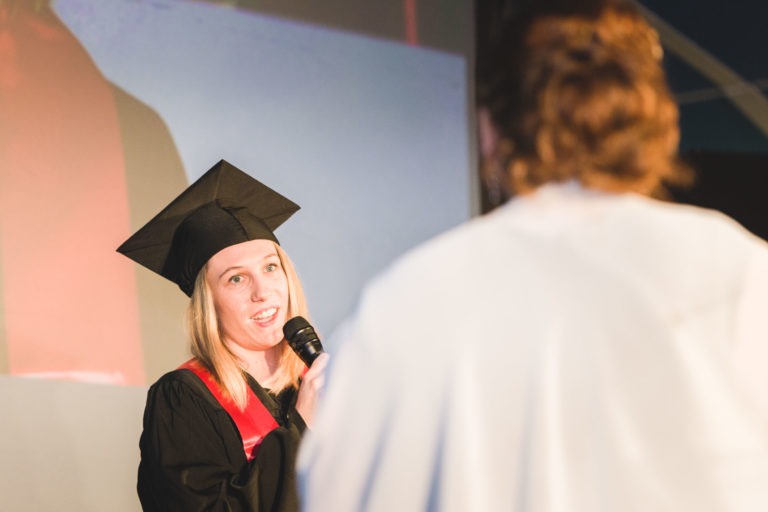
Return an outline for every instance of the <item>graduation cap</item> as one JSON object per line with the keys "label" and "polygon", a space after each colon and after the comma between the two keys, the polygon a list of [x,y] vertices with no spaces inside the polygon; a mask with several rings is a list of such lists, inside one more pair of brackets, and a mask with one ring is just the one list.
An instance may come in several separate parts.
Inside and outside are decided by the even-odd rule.
{"label": "graduation cap", "polygon": [[176,283],[186,295],[191,296],[197,274],[209,259],[219,251],[229,246],[256,239],[264,239],[278,242],[273,231],[298,210],[299,206],[222,159],[190,186],[116,250],[147,268]]}

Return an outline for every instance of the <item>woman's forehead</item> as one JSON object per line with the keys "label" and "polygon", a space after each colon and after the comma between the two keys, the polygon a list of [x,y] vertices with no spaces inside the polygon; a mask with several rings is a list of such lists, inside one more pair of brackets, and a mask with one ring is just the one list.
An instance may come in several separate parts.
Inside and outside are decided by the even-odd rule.
{"label": "woman's forehead", "polygon": [[273,256],[277,256],[277,251],[274,242],[267,240],[257,239],[235,244],[227,247],[221,250],[212,256],[208,262],[209,269],[214,271],[218,269],[236,266],[246,266],[250,264],[256,263]]}

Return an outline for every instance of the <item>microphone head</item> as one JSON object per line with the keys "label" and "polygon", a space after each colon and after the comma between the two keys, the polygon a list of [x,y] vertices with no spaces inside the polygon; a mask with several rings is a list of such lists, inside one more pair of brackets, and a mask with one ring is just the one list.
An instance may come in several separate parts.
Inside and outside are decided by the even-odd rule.
{"label": "microphone head", "polygon": [[285,323],[283,327],[283,331],[285,338],[290,340],[299,331],[307,327],[311,329],[311,325],[303,316],[297,316],[290,319]]}
{"label": "microphone head", "polygon": [[286,322],[283,327],[283,333],[289,345],[308,367],[311,365],[315,358],[319,356],[324,350],[317,334],[307,320],[300,316],[297,316]]}

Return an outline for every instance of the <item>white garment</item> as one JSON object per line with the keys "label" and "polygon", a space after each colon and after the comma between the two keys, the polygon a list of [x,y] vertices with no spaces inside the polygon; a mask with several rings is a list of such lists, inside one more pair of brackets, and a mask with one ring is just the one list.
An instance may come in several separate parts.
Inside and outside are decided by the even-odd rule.
{"label": "white garment", "polygon": [[551,185],[443,235],[406,255],[365,289],[358,311],[326,343],[332,356],[325,395],[313,430],[306,435],[298,460],[302,500],[308,512],[510,511],[587,512],[768,512],[768,383],[764,369],[768,348],[768,245],[722,214],[693,207],[668,204],[631,194],[613,195],[587,191],[574,184]]}

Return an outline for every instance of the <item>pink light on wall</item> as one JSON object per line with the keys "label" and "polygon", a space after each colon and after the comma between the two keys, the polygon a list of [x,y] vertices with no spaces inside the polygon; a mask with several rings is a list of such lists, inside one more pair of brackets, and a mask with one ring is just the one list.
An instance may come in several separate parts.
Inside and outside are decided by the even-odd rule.
{"label": "pink light on wall", "polygon": [[417,11],[416,0],[404,0],[403,8],[404,12],[405,32],[405,37],[408,44],[415,46],[419,45]]}
{"label": "pink light on wall", "polygon": [[3,113],[0,130],[0,278],[7,350],[8,369],[11,374],[94,380],[126,384],[143,384],[145,379],[139,327],[134,270],[113,249],[131,232],[123,149],[112,89],[81,45],[48,7],[34,8],[31,1],[11,12],[0,12],[0,109]]}

